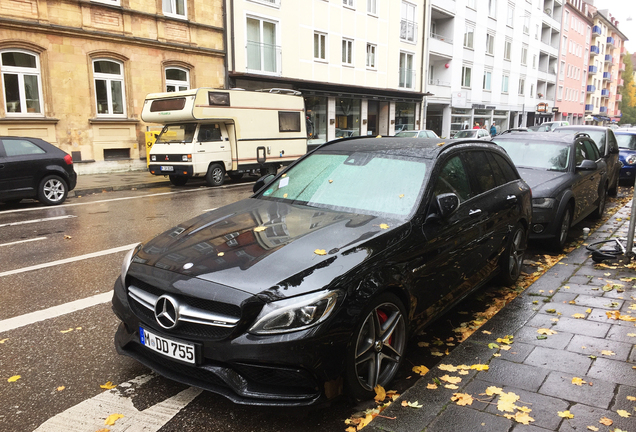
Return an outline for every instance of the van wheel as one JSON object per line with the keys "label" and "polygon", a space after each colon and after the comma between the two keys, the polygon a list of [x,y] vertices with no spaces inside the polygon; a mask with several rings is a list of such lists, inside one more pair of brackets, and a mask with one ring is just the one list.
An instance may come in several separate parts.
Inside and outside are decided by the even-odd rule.
{"label": "van wheel", "polygon": [[240,172],[236,173],[236,172],[232,173],[228,173],[228,177],[229,176],[231,180],[236,181],[241,180],[244,174],[245,173]]}
{"label": "van wheel", "polygon": [[225,171],[223,167],[220,164],[216,163],[210,165],[207,173],[205,178],[208,186],[213,187],[220,186],[224,183]]}
{"label": "van wheel", "polygon": [[170,174],[169,179],[172,185],[177,186],[183,186],[187,183],[188,179],[188,177],[172,175],[171,176]]}

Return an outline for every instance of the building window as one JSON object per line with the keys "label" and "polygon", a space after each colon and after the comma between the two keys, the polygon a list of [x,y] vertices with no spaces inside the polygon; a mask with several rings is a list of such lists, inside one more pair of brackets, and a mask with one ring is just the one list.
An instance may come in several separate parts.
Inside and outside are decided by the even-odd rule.
{"label": "building window", "polygon": [[125,116],[125,99],[124,78],[123,63],[109,59],[95,59],[93,62],[93,73],[97,111],[97,116]]}
{"label": "building window", "polygon": [[511,49],[512,41],[508,39],[506,39],[504,43],[504,59],[506,60],[510,60],[511,58]]}
{"label": "building window", "polygon": [[559,86],[558,88],[558,92],[557,99],[560,100],[562,99],[563,90],[563,86]]}
{"label": "building window", "polygon": [[366,67],[371,68],[375,68],[376,66],[376,46],[371,44],[367,44],[366,53]]}
{"label": "building window", "polygon": [[494,18],[496,17],[496,1],[498,0],[488,0],[488,11],[489,17]]}
{"label": "building window", "polygon": [[343,0],[343,5],[352,8],[356,7],[355,6],[354,0]]}
{"label": "building window", "polygon": [[533,55],[533,66],[532,64],[533,69],[536,69],[537,67],[537,55],[535,55],[537,54]]}
{"label": "building window", "polygon": [[277,23],[257,18],[247,17],[247,69],[255,71],[259,71],[273,73],[279,73],[278,60],[279,47],[276,45],[277,40]]}
{"label": "building window", "polygon": [[561,80],[565,79],[564,78],[566,64],[565,61],[561,61],[561,68],[559,74],[560,81]]}
{"label": "building window", "polygon": [[491,90],[492,72],[490,71],[486,71],[484,72],[483,81],[483,90],[489,91]]}
{"label": "building window", "polygon": [[474,25],[469,25],[467,24],[465,28],[464,39],[464,47],[467,48],[471,48],[471,50],[474,46],[474,33],[475,29]]}
{"label": "building window", "polygon": [[468,66],[463,66],[462,69],[462,81],[461,83],[462,87],[466,87],[470,88],[471,86],[471,80],[472,68]]}
{"label": "building window", "polygon": [[417,35],[416,10],[416,6],[410,3],[402,1],[401,10],[401,20],[400,39],[411,42],[415,42]]}
{"label": "building window", "polygon": [[327,109],[328,103],[326,97],[305,97],[306,122],[306,126],[308,138],[308,144],[320,144],[327,141]]}
{"label": "building window", "polygon": [[527,11],[524,16],[523,31],[524,34],[529,34],[530,19],[530,15]]}
{"label": "building window", "polygon": [[502,78],[502,93],[503,93],[507,94],[509,90],[509,75],[503,75]]}
{"label": "building window", "polygon": [[187,8],[185,0],[162,0],[162,8],[164,15],[174,17],[186,19],[187,17]]}
{"label": "building window", "polygon": [[327,35],[323,33],[314,32],[314,59],[319,60],[326,61],[326,41]]}
{"label": "building window", "polygon": [[336,98],[336,119],[335,117],[336,138],[359,136],[361,123],[360,119],[361,115],[361,99],[343,98]]}
{"label": "building window", "polygon": [[520,95],[524,95],[525,85],[525,77],[521,77],[519,80],[518,94]]}
{"label": "building window", "polygon": [[2,81],[4,93],[4,99],[7,116],[16,115],[42,115],[42,93],[40,69],[39,57],[37,54],[19,50],[3,50],[0,56],[0,68],[2,72]]}
{"label": "building window", "polygon": [[528,47],[525,45],[522,46],[521,55],[521,65],[527,65],[527,59]]}
{"label": "building window", "polygon": [[467,7],[470,7],[472,9],[476,9],[476,4],[475,0],[467,0]]}
{"label": "building window", "polygon": [[564,23],[563,27],[564,29],[567,28],[570,16],[569,18],[570,12],[566,10],[565,12],[564,19]]}
{"label": "building window", "polygon": [[534,97],[534,84],[531,84],[530,87],[530,93],[529,93],[531,97]]}
{"label": "building window", "polygon": [[166,91],[171,92],[189,90],[190,86],[189,79],[189,72],[187,69],[174,67],[166,67],[165,72]]}
{"label": "building window", "polygon": [[513,27],[514,23],[514,13],[515,9],[513,4],[508,4],[507,15],[507,26],[512,27]]}
{"label": "building window", "polygon": [[399,65],[400,69],[399,80],[399,87],[412,89],[414,81],[413,54],[401,52],[400,55],[400,61]]}
{"label": "building window", "polygon": [[352,55],[353,51],[353,40],[346,39],[342,39],[342,63],[348,65],[353,65]]}
{"label": "building window", "polygon": [[495,37],[493,34],[487,33],[486,46],[486,50],[487,54],[493,55],[494,53],[494,41]]}
{"label": "building window", "polygon": [[377,0],[367,0],[367,11],[369,14],[376,15],[377,13]]}

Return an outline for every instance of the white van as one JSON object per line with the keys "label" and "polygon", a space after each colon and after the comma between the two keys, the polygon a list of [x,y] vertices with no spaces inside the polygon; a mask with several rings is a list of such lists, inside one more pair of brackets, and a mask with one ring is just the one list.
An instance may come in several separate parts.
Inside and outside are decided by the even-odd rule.
{"label": "white van", "polygon": [[146,122],[164,124],[163,129],[149,152],[149,172],[154,175],[168,175],[172,184],[182,186],[192,177],[204,177],[209,187],[223,184],[226,172],[233,179],[240,179],[244,173],[258,169],[263,174],[274,173],[282,166],[288,165],[307,152],[307,139],[303,97],[296,90],[274,89],[261,91],[227,90],[200,88],[185,91],[149,94],[145,100],[141,118]]}

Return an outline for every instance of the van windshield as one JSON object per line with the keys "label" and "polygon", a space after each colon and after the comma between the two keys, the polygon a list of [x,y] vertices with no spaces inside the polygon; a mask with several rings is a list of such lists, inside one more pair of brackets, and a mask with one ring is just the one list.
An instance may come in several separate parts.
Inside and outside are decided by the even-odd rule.
{"label": "van windshield", "polygon": [[196,123],[189,123],[187,124],[180,124],[166,125],[155,142],[161,144],[174,143],[188,143],[192,142],[196,128]]}

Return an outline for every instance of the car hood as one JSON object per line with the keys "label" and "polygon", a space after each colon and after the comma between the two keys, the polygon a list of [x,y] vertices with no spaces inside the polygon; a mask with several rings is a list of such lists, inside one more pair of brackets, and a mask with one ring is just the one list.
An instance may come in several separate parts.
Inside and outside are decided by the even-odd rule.
{"label": "car hood", "polygon": [[265,200],[250,198],[204,214],[181,224],[156,237],[144,245],[134,258],[134,262],[205,280],[255,294],[275,286],[290,290],[285,296],[293,295],[302,282],[303,287],[298,293],[320,289],[364,261],[374,253],[386,247],[386,234],[405,222],[366,215],[335,211]]}
{"label": "car hood", "polygon": [[561,172],[527,168],[517,168],[521,177],[530,187],[534,198],[556,196],[563,184],[566,183],[570,176],[570,173]]}

